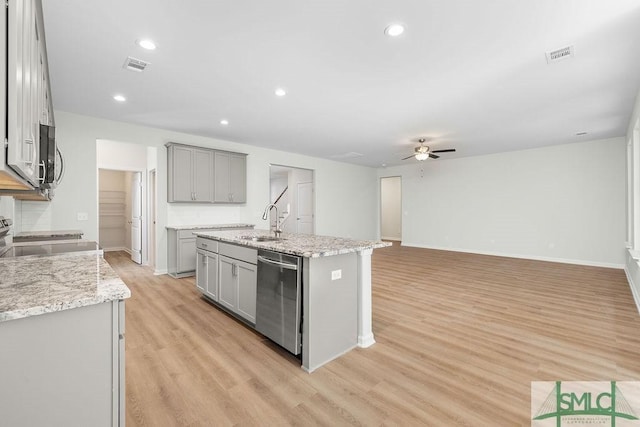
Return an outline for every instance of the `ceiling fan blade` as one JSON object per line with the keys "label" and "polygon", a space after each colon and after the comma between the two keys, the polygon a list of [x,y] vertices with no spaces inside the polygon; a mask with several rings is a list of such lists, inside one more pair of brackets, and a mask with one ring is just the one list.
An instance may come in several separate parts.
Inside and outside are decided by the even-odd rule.
{"label": "ceiling fan blade", "polygon": [[400,160],[405,160],[415,157],[415,155],[411,155],[411,156],[406,157]]}
{"label": "ceiling fan blade", "polygon": [[434,159],[438,159],[440,156],[433,154],[432,153],[434,152],[430,152],[429,155],[430,158]]}
{"label": "ceiling fan blade", "polygon": [[429,152],[436,153],[453,152],[457,151],[455,150],[457,149],[443,149],[441,150],[432,150]]}

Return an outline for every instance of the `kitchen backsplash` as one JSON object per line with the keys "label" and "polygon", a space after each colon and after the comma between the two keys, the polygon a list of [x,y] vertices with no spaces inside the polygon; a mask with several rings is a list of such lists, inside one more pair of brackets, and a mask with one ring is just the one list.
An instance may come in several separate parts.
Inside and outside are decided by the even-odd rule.
{"label": "kitchen backsplash", "polygon": [[3,196],[5,197],[0,197],[0,216],[8,218],[14,219],[15,214],[14,213],[14,201],[13,197]]}
{"label": "kitchen backsplash", "polygon": [[52,204],[35,201],[25,201],[15,200],[14,229],[15,233],[27,231],[49,230],[53,229],[52,224]]}
{"label": "kitchen backsplash", "polygon": [[167,224],[172,225],[197,225],[214,224],[237,223],[244,222],[255,223],[255,219],[251,222],[246,213],[246,207],[217,205],[216,206],[187,204],[183,205],[177,204],[168,204],[167,212],[168,216]]}

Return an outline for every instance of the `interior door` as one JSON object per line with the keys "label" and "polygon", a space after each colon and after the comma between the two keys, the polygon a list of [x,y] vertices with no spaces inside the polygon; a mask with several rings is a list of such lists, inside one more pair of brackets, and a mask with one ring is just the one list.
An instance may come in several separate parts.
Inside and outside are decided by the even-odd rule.
{"label": "interior door", "polygon": [[303,182],[297,184],[297,216],[296,221],[297,233],[310,234],[314,234],[313,207],[313,182]]}
{"label": "interior door", "polygon": [[131,185],[131,260],[139,264],[143,263],[142,262],[142,190],[141,173],[136,171],[133,175]]}

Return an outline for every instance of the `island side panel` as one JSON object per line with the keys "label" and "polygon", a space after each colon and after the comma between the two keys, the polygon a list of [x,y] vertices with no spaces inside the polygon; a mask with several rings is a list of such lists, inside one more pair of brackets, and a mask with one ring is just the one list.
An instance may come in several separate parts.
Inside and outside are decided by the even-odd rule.
{"label": "island side panel", "polygon": [[120,314],[114,308],[120,302],[114,301],[8,321],[0,322],[0,340],[3,344],[0,353],[0,425],[15,426],[105,426],[117,425],[115,406],[119,403],[113,399],[119,394],[118,378],[114,378],[114,346],[118,333],[114,325],[118,325]]}
{"label": "island side panel", "polygon": [[[310,372],[356,347],[358,342],[358,262],[356,252],[342,255],[314,258],[303,258],[303,333],[302,366],[306,371]],[[332,280],[332,272],[340,271],[341,278]]]}

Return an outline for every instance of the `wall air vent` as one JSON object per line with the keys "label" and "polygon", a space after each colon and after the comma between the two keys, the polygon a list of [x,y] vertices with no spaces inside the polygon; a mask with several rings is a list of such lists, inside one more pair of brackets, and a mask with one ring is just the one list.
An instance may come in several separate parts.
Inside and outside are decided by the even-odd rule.
{"label": "wall air vent", "polygon": [[563,48],[548,52],[545,54],[548,63],[550,64],[565,59],[570,58],[574,56],[574,46],[568,46]]}
{"label": "wall air vent", "polygon": [[131,57],[127,57],[127,58],[123,66],[123,68],[133,71],[140,72],[144,71],[149,64],[150,66],[150,63],[142,60]]}

